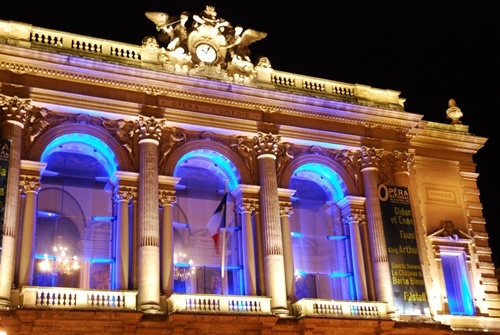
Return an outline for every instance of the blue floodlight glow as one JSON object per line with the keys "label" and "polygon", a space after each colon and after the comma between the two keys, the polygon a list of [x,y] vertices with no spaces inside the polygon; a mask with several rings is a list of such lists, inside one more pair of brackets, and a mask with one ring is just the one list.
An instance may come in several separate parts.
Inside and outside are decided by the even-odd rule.
{"label": "blue floodlight glow", "polygon": [[56,259],[56,257],[51,255],[45,254],[35,254],[34,257],[34,259],[50,259],[55,261]]}
{"label": "blue floodlight glow", "polygon": [[307,163],[300,166],[293,173],[297,175],[302,175],[321,186],[329,198],[329,200],[338,201],[344,198],[348,193],[346,185],[340,177],[334,170],[327,166],[322,164],[316,163]]}
{"label": "blue floodlight glow", "polygon": [[93,258],[88,261],[92,264],[95,263],[114,263],[115,261],[114,259],[110,258]]}
{"label": "blue floodlight glow", "polygon": [[296,232],[291,232],[291,237],[293,237],[302,238],[303,236],[303,234]]}
{"label": "blue floodlight glow", "polygon": [[347,238],[347,236],[343,235],[331,235],[327,236],[327,239],[330,240],[346,240]]}
{"label": "blue floodlight glow", "polygon": [[101,140],[94,136],[81,133],[73,133],[60,136],[48,144],[41,156],[41,162],[47,162],[48,158],[51,153],[59,151],[64,152],[74,152],[94,157],[99,162],[104,166],[109,176],[112,176],[118,169],[118,164],[116,156],[109,146]]}
{"label": "blue floodlight glow", "polygon": [[116,216],[93,216],[92,219],[94,221],[109,221],[116,220]]}
{"label": "blue floodlight glow", "polygon": [[37,217],[54,218],[59,217],[59,214],[54,212],[39,210],[37,210],[36,213]]}
{"label": "blue floodlight glow", "polygon": [[[212,164],[205,166],[205,168],[210,169],[213,173],[217,175],[222,179],[228,180],[227,181],[228,192],[237,187],[241,180],[240,174],[235,165],[225,156],[218,152],[212,150],[202,149],[198,149],[187,153],[179,159],[179,164],[183,164],[183,163],[192,159],[205,160]],[[174,176],[176,176],[176,171],[174,171]]]}
{"label": "blue floodlight glow", "polygon": [[352,273],[340,272],[332,272],[329,276],[332,278],[340,278],[351,277],[352,275]]}
{"label": "blue floodlight glow", "polygon": [[307,272],[302,270],[295,270],[295,275],[299,275],[302,276],[307,275]]}
{"label": "blue floodlight glow", "polygon": [[243,266],[225,266],[225,269],[229,271],[230,270],[242,270],[243,268]]}
{"label": "blue floodlight glow", "polygon": [[452,315],[474,315],[474,306],[469,281],[467,266],[464,257],[463,253],[447,253],[443,252],[441,255],[442,266],[445,282],[447,297],[450,311]]}
{"label": "blue floodlight glow", "polygon": [[175,262],[174,265],[176,267],[186,268],[190,268],[192,266],[188,263],[179,262]]}

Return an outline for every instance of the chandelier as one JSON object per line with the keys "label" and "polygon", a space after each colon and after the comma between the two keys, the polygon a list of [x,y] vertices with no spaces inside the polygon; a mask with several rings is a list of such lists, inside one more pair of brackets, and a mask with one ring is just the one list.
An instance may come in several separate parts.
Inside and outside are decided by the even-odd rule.
{"label": "chandelier", "polygon": [[71,272],[78,270],[80,266],[77,256],[68,256],[67,253],[68,248],[63,245],[62,241],[63,237],[58,235],[58,244],[53,247],[54,256],[49,256],[46,252],[44,255],[43,261],[41,261],[39,267],[41,271],[46,273],[53,272],[68,275],[73,273]]}
{"label": "chandelier", "polygon": [[180,254],[175,253],[174,256],[174,279],[176,280],[185,281],[189,279],[191,275],[195,273],[195,267],[192,266],[193,262],[190,258],[187,262],[187,255],[184,253],[178,253]]}

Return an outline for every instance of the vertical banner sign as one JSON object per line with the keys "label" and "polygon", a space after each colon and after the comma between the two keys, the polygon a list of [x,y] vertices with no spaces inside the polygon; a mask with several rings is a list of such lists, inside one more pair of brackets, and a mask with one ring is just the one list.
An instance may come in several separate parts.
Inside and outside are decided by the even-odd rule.
{"label": "vertical banner sign", "polygon": [[396,313],[411,315],[424,314],[424,308],[428,307],[427,299],[417,243],[408,189],[404,187],[380,184],[378,187],[378,193],[381,209],[389,261]]}
{"label": "vertical banner sign", "polygon": [[1,140],[0,143],[0,204],[0,251],[2,247],[2,242],[4,223],[5,200],[7,184],[7,176],[9,163],[10,151],[10,142],[5,140]]}

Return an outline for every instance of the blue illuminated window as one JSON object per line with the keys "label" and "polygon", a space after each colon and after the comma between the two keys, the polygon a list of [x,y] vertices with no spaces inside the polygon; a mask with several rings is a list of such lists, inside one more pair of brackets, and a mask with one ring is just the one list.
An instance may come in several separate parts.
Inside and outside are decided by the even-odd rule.
{"label": "blue illuminated window", "polygon": [[442,259],[442,267],[444,275],[450,313],[454,315],[474,315],[474,308],[471,294],[471,290],[465,257],[464,253],[442,253],[441,257]]}

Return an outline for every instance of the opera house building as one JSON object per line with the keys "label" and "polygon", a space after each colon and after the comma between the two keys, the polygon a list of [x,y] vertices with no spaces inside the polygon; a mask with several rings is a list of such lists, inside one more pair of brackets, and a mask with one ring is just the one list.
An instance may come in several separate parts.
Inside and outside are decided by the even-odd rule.
{"label": "opera house building", "polygon": [[443,109],[450,123],[427,122],[423,115],[407,112],[400,91],[282,72],[272,67],[272,58],[249,58],[251,47],[267,35],[218,17],[215,8],[208,6],[195,15],[183,13],[175,20],[156,12],[145,13],[152,23],[140,46],[43,28],[20,22],[0,21],[0,192],[1,247],[0,270],[0,334],[187,334],[295,335],[350,334],[472,334],[500,332],[500,297],[478,186],[474,157],[488,139],[471,133],[461,121],[462,111],[453,98]]}

